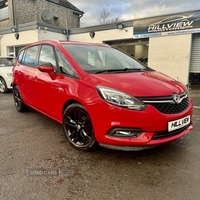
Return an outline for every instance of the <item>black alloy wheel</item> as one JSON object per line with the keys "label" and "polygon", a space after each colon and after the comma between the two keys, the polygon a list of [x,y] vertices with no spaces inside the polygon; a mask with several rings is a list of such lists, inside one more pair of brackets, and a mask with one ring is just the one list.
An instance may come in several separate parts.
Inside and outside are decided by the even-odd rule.
{"label": "black alloy wheel", "polygon": [[87,151],[93,149],[97,143],[94,134],[93,126],[90,117],[85,108],[81,105],[77,103],[74,103],[67,107],[64,113],[63,118],[63,122],[62,122],[65,135],[66,135],[67,139],[72,146],[78,149],[83,151]]}
{"label": "black alloy wheel", "polygon": [[14,98],[14,103],[17,110],[17,111],[22,112],[28,111],[29,109],[29,107],[25,105],[21,97],[19,90],[17,86],[15,86],[13,90]]}
{"label": "black alloy wheel", "polygon": [[0,79],[0,91],[1,93],[5,93],[9,91],[8,90],[7,85],[5,81],[1,76]]}

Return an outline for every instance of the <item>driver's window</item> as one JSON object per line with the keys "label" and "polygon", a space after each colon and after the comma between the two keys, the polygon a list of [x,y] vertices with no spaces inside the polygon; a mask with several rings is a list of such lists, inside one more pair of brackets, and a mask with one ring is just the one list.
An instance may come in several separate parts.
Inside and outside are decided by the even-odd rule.
{"label": "driver's window", "polygon": [[54,67],[55,71],[56,69],[56,63],[54,51],[52,46],[48,45],[43,45],[41,48],[40,54],[39,57],[39,65],[41,65],[45,63],[51,63]]}

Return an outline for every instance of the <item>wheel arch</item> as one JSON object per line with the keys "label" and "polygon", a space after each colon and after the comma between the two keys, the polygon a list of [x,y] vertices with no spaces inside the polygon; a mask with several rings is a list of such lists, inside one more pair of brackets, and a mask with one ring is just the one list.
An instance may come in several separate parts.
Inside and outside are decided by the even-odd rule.
{"label": "wheel arch", "polygon": [[13,88],[18,85],[16,83],[12,83],[12,88]]}
{"label": "wheel arch", "polygon": [[9,89],[8,88],[7,82],[5,78],[1,75],[0,74],[0,79],[2,83],[4,86],[3,90],[0,92],[4,93],[7,93]]}
{"label": "wheel arch", "polygon": [[71,100],[66,101],[63,107],[62,112],[62,117],[65,111],[68,106],[74,103],[77,103],[83,106],[85,106],[83,104],[78,101],[74,99],[69,99]]}
{"label": "wheel arch", "polygon": [[1,75],[0,74],[0,78],[1,78],[6,82],[5,78]]}
{"label": "wheel arch", "polygon": [[[90,115],[83,104],[81,102],[74,99],[69,99],[71,100],[66,101],[63,107],[62,114],[63,117],[62,124],[64,132],[69,143],[74,147],[79,150],[85,151],[89,151],[95,148],[95,147],[98,143],[95,136],[95,133],[91,117]],[[65,120],[71,115],[68,115],[71,111],[66,115],[67,109],[70,106],[72,106],[71,109],[77,108],[82,110],[81,112],[85,117],[82,118],[74,121],[76,123],[76,127],[73,123],[73,129],[76,129],[76,131],[79,136],[77,137],[77,141],[72,141],[74,140],[71,137],[71,130],[67,128],[66,127],[66,122]],[[88,133],[88,123],[85,127],[84,122],[85,120],[90,123],[89,124],[91,126],[89,131]],[[81,134],[82,130],[81,132],[82,127],[83,129],[84,134]],[[79,104],[79,106],[77,105],[72,105],[75,104]],[[82,140],[84,137],[85,139],[86,140]],[[79,144],[76,142],[79,141]],[[86,138],[89,138],[89,140],[87,139]],[[73,133],[74,131],[74,130],[72,131]],[[85,136],[86,134],[87,136],[87,137]],[[78,122],[81,121],[80,123]],[[75,136],[74,139],[75,140]]]}

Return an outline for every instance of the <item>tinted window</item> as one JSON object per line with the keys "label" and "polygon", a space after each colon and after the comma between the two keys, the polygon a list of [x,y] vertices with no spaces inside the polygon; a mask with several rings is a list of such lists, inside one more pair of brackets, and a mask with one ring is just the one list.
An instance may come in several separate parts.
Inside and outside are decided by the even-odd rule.
{"label": "tinted window", "polygon": [[38,46],[34,46],[32,47],[31,47],[27,49],[24,61],[24,64],[28,66],[35,66],[36,64],[36,59],[38,51]]}
{"label": "tinted window", "polygon": [[63,74],[67,74],[68,75],[77,77],[77,76],[74,71],[70,64],[69,63],[60,51],[56,49],[57,59],[58,57],[58,63],[60,70]]}
{"label": "tinted window", "polygon": [[39,65],[41,65],[45,63],[50,62],[54,67],[56,70],[56,63],[54,51],[52,46],[48,45],[43,45],[41,49],[40,55],[39,58]]}

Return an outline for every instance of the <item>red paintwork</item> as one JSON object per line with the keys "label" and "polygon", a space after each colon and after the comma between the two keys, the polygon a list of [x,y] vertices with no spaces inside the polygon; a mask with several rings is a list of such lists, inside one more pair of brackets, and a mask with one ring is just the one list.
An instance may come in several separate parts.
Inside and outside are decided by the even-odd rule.
{"label": "red paintwork", "polygon": [[[16,62],[13,75],[13,84],[18,85],[22,97],[25,103],[30,106],[62,124],[62,116],[64,104],[69,100],[72,99],[77,101],[85,107],[89,114],[92,121],[96,139],[99,143],[123,146],[135,146],[155,145],[174,140],[188,133],[192,128],[192,121],[188,128],[178,135],[163,139],[157,140],[151,140],[155,131],[166,131],[168,121],[175,120],[190,115],[192,119],[192,103],[191,98],[189,108],[178,114],[162,114],[152,106],[148,105],[143,111],[137,111],[126,109],[109,104],[102,99],[97,92],[96,87],[98,85],[109,87],[118,90],[136,97],[141,97],[170,96],[173,92],[180,93],[184,91],[185,87],[171,78],[161,73],[153,71],[149,72],[120,73],[114,74],[87,74],[75,61],[57,41],[41,41],[34,44],[41,44],[45,43],[53,45],[63,53],[77,73],[79,80],[58,74],[53,78],[47,73],[39,71],[40,69],[23,66]],[[106,135],[106,132],[113,127],[139,128],[144,131],[139,137],[130,139],[131,138],[114,138]],[[64,90],[58,90],[58,88],[62,88]],[[86,44],[89,45],[96,45],[94,44]]]}

